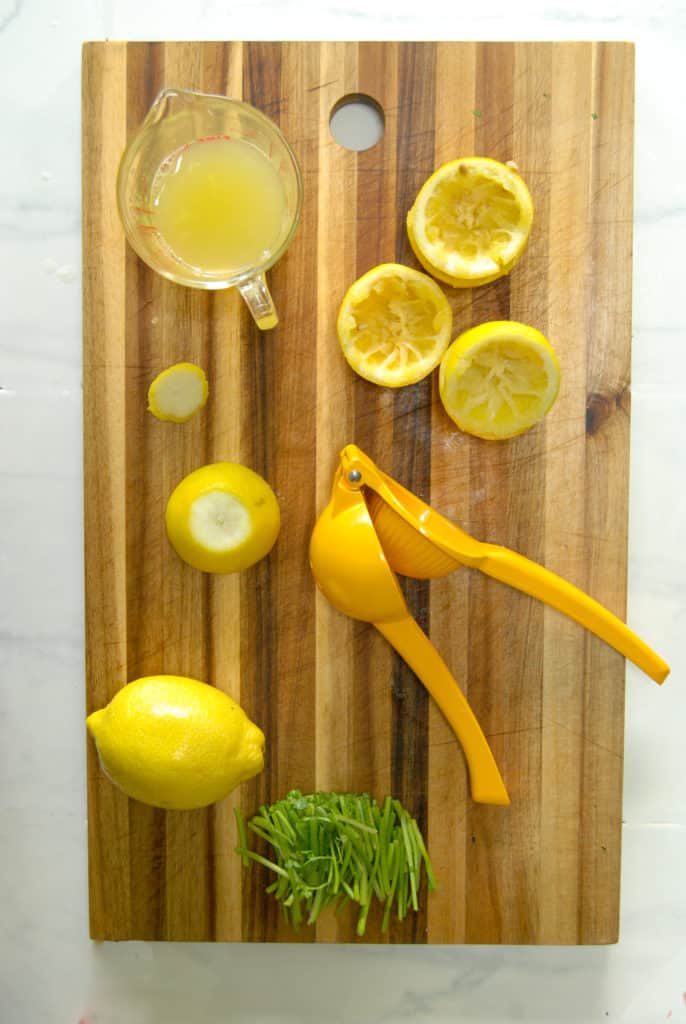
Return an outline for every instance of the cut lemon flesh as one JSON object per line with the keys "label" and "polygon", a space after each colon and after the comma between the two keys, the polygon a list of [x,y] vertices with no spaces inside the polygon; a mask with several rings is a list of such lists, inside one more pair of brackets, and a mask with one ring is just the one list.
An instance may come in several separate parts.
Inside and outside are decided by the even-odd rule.
{"label": "cut lemon flesh", "polygon": [[276,540],[280,527],[280,512],[275,493],[263,478],[247,467],[237,463],[220,462],[204,466],[185,477],[173,491],[167,504],[165,520],[169,540],[179,556],[194,568],[211,573],[232,573],[247,569],[268,554]]}
{"label": "cut lemon flesh", "polygon": [[560,368],[555,352],[546,338],[532,327],[512,321],[495,321],[480,325],[461,334],[448,349],[441,363],[439,377],[440,396],[447,413],[460,429],[478,437],[494,440],[510,438],[526,431],[546,415],[557,397],[560,381]]}
{"label": "cut lemon flesh", "polygon": [[452,326],[452,310],[441,288],[428,276],[413,269],[399,264],[383,264],[374,268],[353,283],[343,299],[337,321],[337,329],[342,351],[351,368],[365,379],[379,385],[397,387],[416,383],[428,375],[438,364],[449,343]]}
{"label": "cut lemon flesh", "polygon": [[456,160],[442,166],[424,183],[407,217],[408,237],[417,258],[432,275],[456,287],[472,287],[490,282],[508,273],[518,260],[527,242],[533,221],[533,204],[526,184],[511,167],[489,158],[471,157]]}
{"label": "cut lemon flesh", "polygon": [[202,494],[191,503],[189,515],[189,530],[197,542],[211,551],[228,551],[243,543],[249,536],[251,529],[251,517],[245,505],[234,495],[218,490]]}
{"label": "cut lemon flesh", "polygon": [[179,423],[188,421],[206,403],[208,395],[208,385],[205,373],[198,365],[182,361],[162,371],[151,384],[148,393],[149,410],[157,419]]}

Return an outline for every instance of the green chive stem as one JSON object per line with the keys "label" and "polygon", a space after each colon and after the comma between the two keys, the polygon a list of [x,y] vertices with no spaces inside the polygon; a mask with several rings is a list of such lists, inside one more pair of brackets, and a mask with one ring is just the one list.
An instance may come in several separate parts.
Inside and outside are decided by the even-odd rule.
{"label": "green chive stem", "polygon": [[366,794],[315,793],[307,796],[294,789],[285,798],[269,806],[262,806],[248,824],[250,831],[269,847],[273,859],[248,848],[247,829],[239,810],[235,810],[239,840],[238,850],[244,866],[256,861],[277,875],[266,889],[280,904],[286,920],[297,930],[304,921],[312,925],[329,905],[337,912],[348,900],[358,904],[357,935],[364,936],[372,903],[377,898],[383,905],[381,929],[387,931],[394,906],[397,919],[403,920],[409,909],[418,910],[422,871],[426,874],[428,891],[436,889],[436,880],[422,835],[416,822],[397,799],[386,797],[381,806]]}

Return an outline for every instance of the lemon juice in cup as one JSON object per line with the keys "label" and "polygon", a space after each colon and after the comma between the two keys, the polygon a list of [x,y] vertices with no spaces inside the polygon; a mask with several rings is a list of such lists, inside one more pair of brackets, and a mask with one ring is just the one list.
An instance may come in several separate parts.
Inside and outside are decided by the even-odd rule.
{"label": "lemon juice in cup", "polygon": [[264,275],[285,252],[295,232],[302,202],[302,179],[296,158],[279,128],[257,109],[243,102],[187,90],[169,89],[161,91],[139,130],[134,134],[121,159],[117,187],[118,206],[127,238],[136,252],[150,267],[176,283],[209,290],[237,286],[260,329],[273,328],[279,320]]}
{"label": "lemon juice in cup", "polygon": [[247,141],[228,139],[212,139],[194,142],[172,155],[158,171],[152,189],[153,221],[175,257],[186,266],[206,272],[232,274],[241,269],[259,264],[278,242],[282,225],[287,218],[286,194],[281,178],[270,162]]}

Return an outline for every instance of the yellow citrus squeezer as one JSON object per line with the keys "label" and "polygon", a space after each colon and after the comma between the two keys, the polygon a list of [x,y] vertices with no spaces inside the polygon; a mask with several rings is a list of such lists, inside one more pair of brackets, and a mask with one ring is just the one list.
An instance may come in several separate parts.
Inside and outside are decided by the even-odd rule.
{"label": "yellow citrus squeezer", "polygon": [[551,605],[590,630],[638,666],[658,683],[664,682],[670,667],[621,621],[601,604],[542,566],[509,549],[475,539],[379,469],[356,445],[343,448],[333,484],[331,499],[314,526],[310,546],[310,564],[319,589],[337,609],[350,617],[372,623],[418,676],[450,724],[462,746],[467,763],[472,797],[478,803],[509,805],[509,798],[490,747],[472,710],[442,658],[411,615],[395,574],[425,579],[440,577],[465,564]]}

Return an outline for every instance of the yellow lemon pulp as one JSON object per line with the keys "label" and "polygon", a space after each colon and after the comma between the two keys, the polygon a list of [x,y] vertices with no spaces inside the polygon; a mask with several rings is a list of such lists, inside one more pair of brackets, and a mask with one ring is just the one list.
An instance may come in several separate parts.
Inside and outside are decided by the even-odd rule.
{"label": "yellow lemon pulp", "polygon": [[346,293],[339,311],[337,329],[342,351],[350,366],[362,377],[378,385],[398,387],[415,383],[427,376],[438,364],[449,342],[452,328],[452,314],[448,301],[439,286],[425,274],[400,264],[383,264],[374,268],[353,283]]}
{"label": "yellow lemon pulp", "polygon": [[213,573],[232,573],[248,568],[265,556],[275,543],[280,527],[280,513],[276,496],[267,482],[250,468],[237,463],[221,462],[204,466],[187,475],[173,491],[167,504],[165,518],[167,534],[172,545],[181,558],[197,569]]}
{"label": "yellow lemon pulp", "polygon": [[87,719],[87,726],[95,741],[102,768],[109,778],[129,796],[149,805],[171,809],[191,809],[203,807],[222,799],[240,784],[260,772],[263,767],[264,735],[237,703],[221,691],[198,680],[174,675],[161,675],[140,678],[124,686],[106,707],[91,714]]}
{"label": "yellow lemon pulp", "polygon": [[527,242],[533,221],[533,205],[529,191],[519,174],[508,165],[483,157],[470,157],[449,162],[434,172],[421,188],[407,218],[408,237],[417,258],[432,275],[455,287],[472,287],[488,283],[508,273],[518,260]]}
{"label": "yellow lemon pulp", "polygon": [[505,439],[522,433],[538,422],[548,413],[558,395],[560,380],[560,368],[555,352],[546,338],[532,327],[512,321],[494,321],[477,326],[460,335],[447,350],[441,363],[439,375],[440,396],[447,413],[461,430],[485,439]]}
{"label": "yellow lemon pulp", "polygon": [[149,410],[157,419],[180,423],[188,421],[206,403],[208,395],[208,385],[205,373],[199,366],[188,362],[182,362],[169,367],[160,373],[151,384],[148,393]]}

